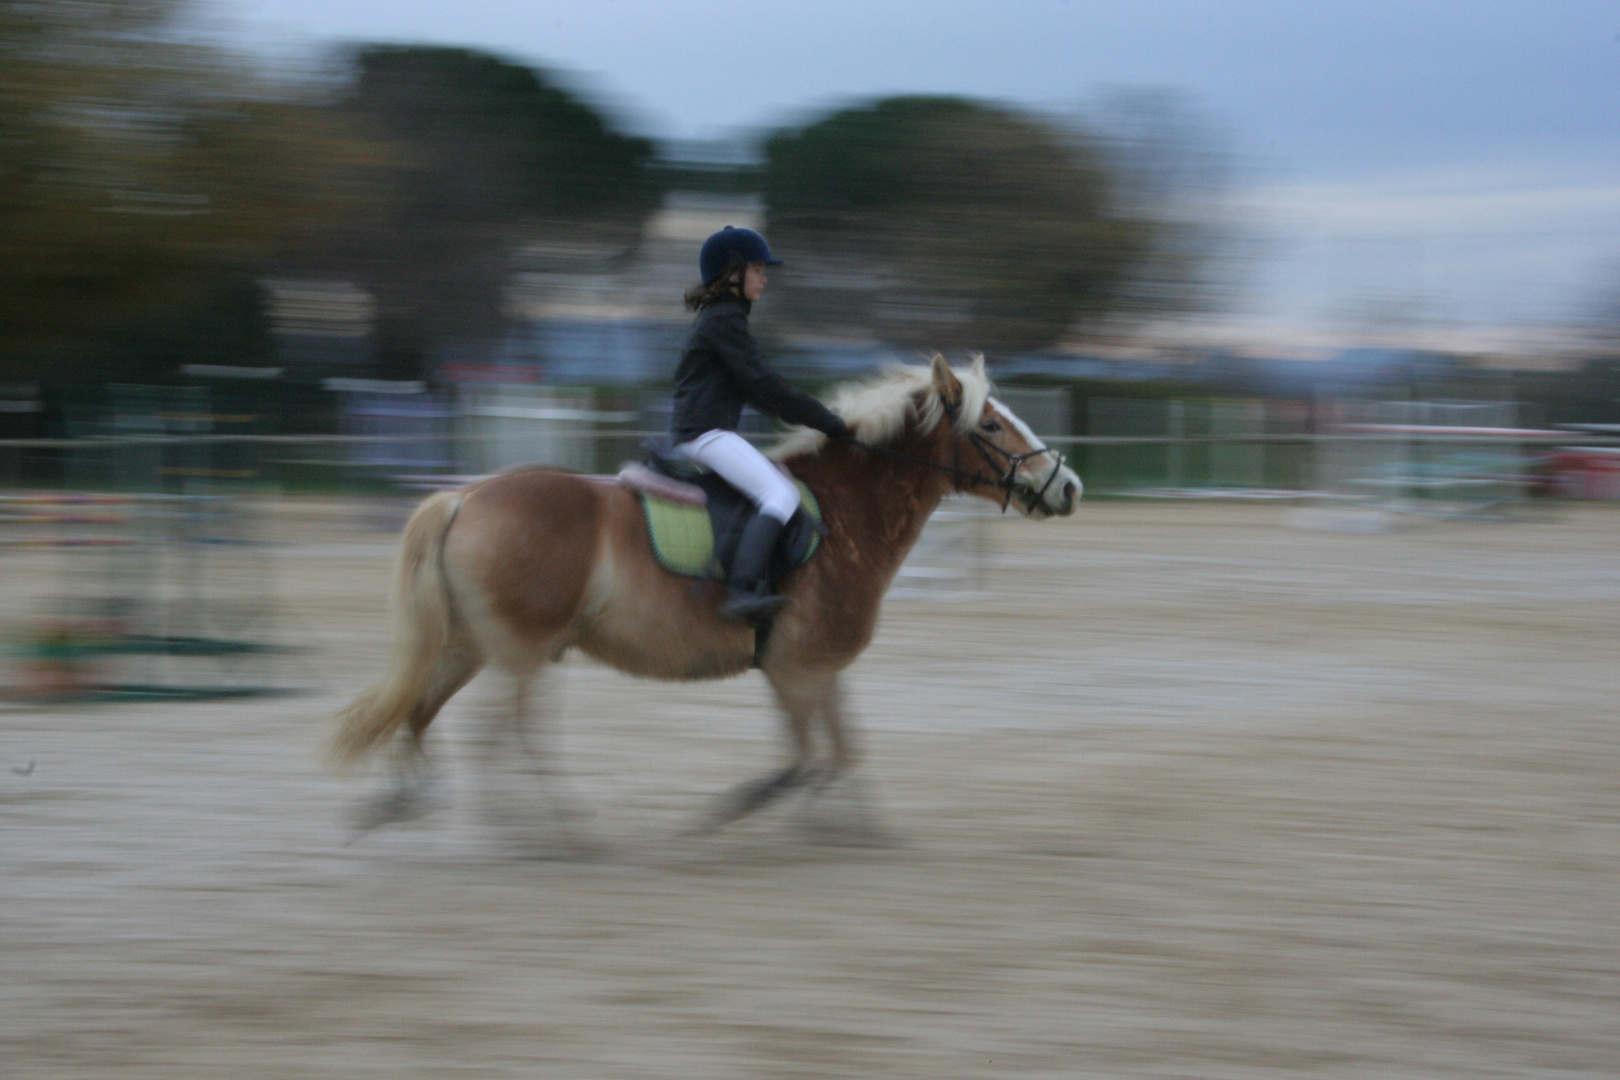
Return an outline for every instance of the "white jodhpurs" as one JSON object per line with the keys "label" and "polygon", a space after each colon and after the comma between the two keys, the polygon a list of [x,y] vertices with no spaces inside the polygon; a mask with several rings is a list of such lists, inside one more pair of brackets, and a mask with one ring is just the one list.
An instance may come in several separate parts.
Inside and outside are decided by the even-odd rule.
{"label": "white jodhpurs", "polygon": [[785,523],[799,507],[801,500],[797,485],[776,465],[735,431],[714,429],[676,447],[682,455],[718,474],[742,492],[759,507],[761,513]]}

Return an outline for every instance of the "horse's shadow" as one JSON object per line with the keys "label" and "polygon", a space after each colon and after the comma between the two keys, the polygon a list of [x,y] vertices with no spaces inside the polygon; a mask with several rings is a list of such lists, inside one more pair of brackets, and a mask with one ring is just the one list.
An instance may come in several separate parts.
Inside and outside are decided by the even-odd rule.
{"label": "horse's shadow", "polygon": [[790,823],[801,840],[820,845],[881,848],[898,846],[898,841],[880,817],[861,777],[854,773],[835,774],[820,767],[788,766],[774,773],[738,785],[714,800],[685,835],[710,836],[723,828],[777,804],[791,804]]}
{"label": "horse's shadow", "polygon": [[[882,849],[902,846],[876,810],[863,778],[855,774],[827,775],[817,769],[787,768],[740,784],[714,798],[689,825],[670,836],[667,842],[702,841],[769,809],[779,810],[796,841],[814,846]],[[477,825],[485,840],[512,857],[587,862],[613,858],[615,847],[582,827],[596,815],[574,799],[551,790],[548,783],[543,828],[537,830],[535,818],[509,803],[492,803],[483,807]],[[347,815],[345,846],[356,844],[379,830],[420,821],[450,808],[451,802],[432,773],[422,773],[410,783],[399,783],[356,804]]]}

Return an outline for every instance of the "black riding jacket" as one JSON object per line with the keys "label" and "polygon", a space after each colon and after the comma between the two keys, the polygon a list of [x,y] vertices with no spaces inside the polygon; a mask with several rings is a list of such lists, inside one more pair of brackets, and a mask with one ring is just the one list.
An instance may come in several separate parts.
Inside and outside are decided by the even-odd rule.
{"label": "black riding jacket", "polygon": [[789,423],[805,425],[833,435],[846,431],[842,420],[814,398],[792,386],[766,366],[746,321],[752,304],[739,297],[727,297],[706,306],[698,313],[676,370],[671,435],[676,443],[687,442],[713,429],[736,430],[744,404]]}

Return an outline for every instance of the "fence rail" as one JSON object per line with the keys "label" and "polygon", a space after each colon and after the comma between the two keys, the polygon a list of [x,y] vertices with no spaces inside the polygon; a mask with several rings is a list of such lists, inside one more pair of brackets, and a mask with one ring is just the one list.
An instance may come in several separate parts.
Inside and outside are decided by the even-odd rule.
{"label": "fence rail", "polygon": [[[1571,432],[1479,433],[1461,429],[1456,433],[1325,432],[1319,433],[1118,436],[1057,436],[1043,438],[1052,447],[1079,446],[1278,444],[1445,442],[1485,442],[1526,445],[1620,446],[1620,436]],[[390,436],[368,435],[244,435],[89,436],[77,438],[0,439],[0,449],[64,449],[127,446],[196,445],[370,445],[480,442],[510,438],[504,434],[424,434]],[[573,434],[582,439],[638,439],[668,435],[663,430],[585,430]],[[766,443],[779,437],[773,433],[744,433],[746,438]]]}
{"label": "fence rail", "polygon": [[[587,472],[611,471],[637,454],[640,440],[667,433],[638,426],[618,428],[597,421],[525,418],[533,422],[518,429],[350,434],[150,433],[0,440],[0,487],[66,490],[224,492],[280,484],[284,489],[386,491],[409,487],[401,477],[483,475],[532,461]],[[1579,431],[1384,425],[1349,425],[1329,431],[1076,435],[1049,438],[1048,443],[1069,455],[1092,493],[1144,493],[1159,489],[1286,492],[1365,491],[1372,485],[1418,489],[1434,475],[1509,478],[1522,489],[1547,486],[1530,475],[1580,447],[1590,456],[1614,454],[1620,435]],[[1566,493],[1598,490],[1590,484],[1569,483]],[[772,434],[748,434],[754,441],[769,442]],[[1605,469],[1604,492],[1615,485]]]}

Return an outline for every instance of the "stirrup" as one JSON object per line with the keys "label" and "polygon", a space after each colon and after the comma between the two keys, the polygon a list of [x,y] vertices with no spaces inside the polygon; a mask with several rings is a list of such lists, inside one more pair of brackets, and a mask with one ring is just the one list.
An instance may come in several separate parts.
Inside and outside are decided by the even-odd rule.
{"label": "stirrup", "polygon": [[787,607],[790,599],[779,594],[755,590],[731,588],[721,605],[721,615],[731,621],[751,624],[774,617]]}

